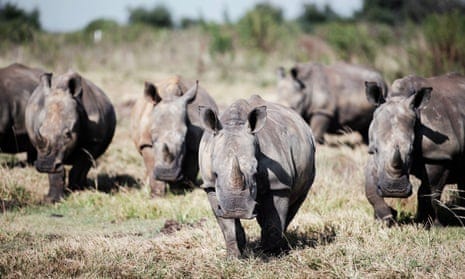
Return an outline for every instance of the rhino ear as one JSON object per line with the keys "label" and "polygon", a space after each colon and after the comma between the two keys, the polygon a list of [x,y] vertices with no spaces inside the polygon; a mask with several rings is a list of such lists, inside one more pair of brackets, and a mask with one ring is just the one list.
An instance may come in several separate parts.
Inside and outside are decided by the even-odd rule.
{"label": "rhino ear", "polygon": [[155,105],[161,101],[162,100],[159,94],[158,93],[157,87],[152,83],[146,81],[144,84],[144,96],[146,100],[147,101]]}
{"label": "rhino ear", "polygon": [[191,88],[184,94],[182,98],[188,103],[195,99],[196,96],[198,91],[198,80],[197,80],[195,85]]}
{"label": "rhino ear", "polygon": [[73,96],[78,97],[82,94],[82,77],[77,74],[75,74],[71,76],[67,83],[69,91]]}
{"label": "rhino ear", "polygon": [[378,106],[385,102],[384,96],[383,96],[382,92],[382,88],[375,82],[373,82],[365,81],[365,91],[368,102],[376,106]]}
{"label": "rhino ear", "polygon": [[293,67],[290,69],[290,73],[292,78],[294,82],[295,88],[298,90],[296,91],[300,91],[304,89],[305,89],[305,84],[298,78],[299,72],[298,67]]}
{"label": "rhino ear", "polygon": [[45,94],[51,93],[50,92],[52,76],[52,73],[43,73],[40,77],[40,83],[41,85],[44,89]]}
{"label": "rhino ear", "polygon": [[426,105],[429,101],[431,96],[432,87],[423,87],[413,95],[409,98],[409,106],[413,109],[421,109],[426,106]]}
{"label": "rhino ear", "polygon": [[286,76],[286,75],[284,67],[280,66],[276,71],[277,76],[278,80],[284,79]]}
{"label": "rhino ear", "polygon": [[255,133],[259,132],[264,126],[266,122],[267,117],[266,106],[255,107],[249,114],[248,117],[248,123],[250,130],[250,132],[254,134]]}
{"label": "rhino ear", "polygon": [[215,134],[221,129],[221,125],[217,116],[216,112],[209,107],[203,106],[199,106],[199,110],[201,126],[206,130],[214,134]]}

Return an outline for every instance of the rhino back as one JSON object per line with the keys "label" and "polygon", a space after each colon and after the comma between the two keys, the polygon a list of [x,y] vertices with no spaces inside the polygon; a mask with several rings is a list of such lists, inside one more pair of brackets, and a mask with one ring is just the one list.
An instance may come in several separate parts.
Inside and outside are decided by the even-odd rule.
{"label": "rhino back", "polygon": [[387,87],[381,75],[374,70],[363,66],[344,63],[340,62],[328,67],[326,71],[328,78],[328,83],[330,87],[330,91],[336,100],[335,101],[337,120],[342,126],[348,126],[354,128],[358,126],[363,127],[368,126],[373,114],[375,107],[368,102],[365,95],[365,81],[370,81],[377,82],[383,91],[387,91]]}
{"label": "rhino back", "polygon": [[7,67],[0,69],[0,133],[4,133],[13,126],[16,134],[26,135],[25,121],[24,116],[25,108],[28,100],[39,83],[40,76],[44,71],[37,69],[30,68],[24,65],[15,63]]}
{"label": "rhino back", "polygon": [[[259,97],[254,96],[249,101],[252,106],[266,105],[267,109],[267,118],[265,126],[256,134],[258,141],[260,152],[257,158],[259,163],[259,169],[266,172],[272,190],[276,190],[288,189],[292,189],[291,199],[298,196],[304,191],[308,191],[314,178],[314,155],[315,149],[313,136],[310,128],[300,116],[292,110],[283,106],[273,103],[265,101]],[[273,185],[273,181],[281,182]]]}
{"label": "rhino back", "polygon": [[427,79],[422,84],[422,86],[428,86],[432,87],[431,98],[427,105],[420,111],[421,124],[417,128],[417,136],[421,136],[422,153],[424,158],[435,160],[451,160],[459,158],[464,161],[465,137],[465,76],[445,75]]}
{"label": "rhino back", "polygon": [[116,125],[116,115],[112,103],[103,91],[90,81],[86,79],[83,79],[83,93],[81,99],[82,105],[86,115],[85,124],[86,129],[82,144],[95,157],[100,156],[106,149],[110,143],[113,137]]}

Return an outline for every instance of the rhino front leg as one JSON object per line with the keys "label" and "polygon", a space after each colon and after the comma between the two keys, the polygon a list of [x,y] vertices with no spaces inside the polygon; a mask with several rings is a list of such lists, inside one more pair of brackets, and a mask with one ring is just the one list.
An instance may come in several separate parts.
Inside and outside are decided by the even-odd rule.
{"label": "rhino front leg", "polygon": [[207,194],[211,206],[221,230],[223,234],[225,240],[227,253],[228,257],[240,257],[245,247],[246,242],[245,233],[243,228],[239,219],[227,219],[217,216],[216,211],[219,207],[215,192],[212,191]]}
{"label": "rhino front leg", "polygon": [[257,220],[261,228],[261,245],[266,253],[280,253],[285,247],[283,236],[284,231],[286,226],[286,222],[289,208],[289,191],[285,190],[280,190],[276,191],[272,191],[259,201],[260,206],[257,209]]}
{"label": "rhino front leg", "polygon": [[64,197],[65,179],[65,172],[64,167],[61,171],[54,173],[50,173],[48,174],[49,184],[49,191],[46,197],[45,198],[46,202],[52,202],[52,203],[60,201],[60,199]]}
{"label": "rhino front leg", "polygon": [[87,185],[87,175],[92,165],[92,163],[89,159],[84,157],[81,157],[75,161],[70,171],[69,176],[69,188],[72,190],[83,190]]}
{"label": "rhino front leg", "polygon": [[34,163],[37,159],[37,151],[31,144],[27,149],[27,163],[32,166],[34,165]]}
{"label": "rhino front leg", "polygon": [[392,208],[387,204],[383,198],[378,195],[377,190],[377,183],[374,173],[373,175],[374,170],[371,167],[373,163],[371,158],[370,158],[365,169],[365,193],[368,200],[374,209],[375,218],[381,220],[387,224],[385,225],[391,226],[396,223],[397,211]]}
{"label": "rhino front leg", "polygon": [[310,122],[310,126],[312,130],[315,139],[318,143],[322,144],[325,142],[324,137],[324,136],[327,131],[329,127],[330,123],[331,120],[329,116],[322,114],[314,114],[311,119]]}
{"label": "rhino front leg", "polygon": [[166,187],[164,182],[156,180],[154,177],[153,172],[154,167],[155,163],[155,159],[153,153],[153,151],[151,147],[146,147],[141,150],[141,153],[144,160],[144,164],[146,168],[146,176],[147,176],[149,180],[149,184],[151,193],[151,197],[160,197],[165,195],[166,191]]}

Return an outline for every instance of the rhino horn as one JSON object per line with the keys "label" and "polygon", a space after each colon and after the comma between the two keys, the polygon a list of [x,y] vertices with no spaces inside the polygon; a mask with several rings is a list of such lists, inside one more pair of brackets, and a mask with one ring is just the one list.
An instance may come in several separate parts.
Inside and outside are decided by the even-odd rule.
{"label": "rhino horn", "polygon": [[394,155],[392,159],[392,167],[395,169],[401,169],[403,165],[403,164],[399,148],[400,147],[396,146],[395,149]]}
{"label": "rhino horn", "polygon": [[231,176],[231,184],[232,188],[237,189],[243,190],[244,188],[244,182],[243,175],[240,169],[238,158],[235,156],[233,160]]}

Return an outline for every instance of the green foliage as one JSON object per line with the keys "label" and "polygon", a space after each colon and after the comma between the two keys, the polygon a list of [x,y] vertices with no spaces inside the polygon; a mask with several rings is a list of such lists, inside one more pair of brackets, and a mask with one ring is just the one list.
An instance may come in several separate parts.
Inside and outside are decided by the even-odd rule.
{"label": "green foliage", "polygon": [[369,26],[358,24],[339,22],[333,22],[321,27],[317,32],[321,36],[327,40],[330,45],[334,47],[340,59],[350,61],[357,57],[364,62],[373,60],[377,52],[375,40],[370,33]]}
{"label": "green foliage", "polygon": [[215,23],[204,24],[204,29],[208,32],[210,40],[209,49],[210,53],[213,55],[221,54],[220,55],[233,51],[233,37],[227,29]]}
{"label": "green foliage", "polygon": [[446,0],[442,1],[432,0],[408,0],[410,1],[396,0],[387,1],[381,0],[364,0],[363,6],[361,10],[355,14],[354,18],[375,22],[379,22],[391,25],[400,25],[410,20],[416,23],[421,23],[429,14],[436,13],[442,14],[457,10],[465,11],[465,2],[458,0]]}
{"label": "green foliage", "polygon": [[329,5],[325,5],[323,12],[314,4],[303,4],[303,11],[301,15],[297,19],[297,21],[304,31],[309,32],[313,30],[314,25],[326,22],[331,21],[339,20],[339,16],[333,11]]}
{"label": "green foliage", "polygon": [[92,21],[88,24],[87,25],[84,29],[85,32],[91,33],[97,30],[108,31],[113,31],[119,27],[119,25],[115,20],[109,19],[101,18]]}
{"label": "green foliage", "polygon": [[5,40],[15,43],[21,43],[33,40],[34,36],[34,32],[41,30],[39,19],[39,13],[37,9],[36,9],[29,13],[19,8],[12,4],[7,3],[3,6],[0,6],[0,37]]}
{"label": "green foliage", "polygon": [[252,47],[267,52],[273,49],[279,39],[280,26],[283,22],[282,10],[267,3],[259,3],[253,9],[249,11],[241,18],[237,24],[239,34],[242,44],[247,47]]}
{"label": "green foliage", "polygon": [[422,25],[422,27],[427,44],[432,56],[432,66],[433,74],[440,74],[451,71],[459,71],[463,72],[465,69],[465,19],[460,11],[455,11],[449,14],[440,15],[436,14],[429,16]]}
{"label": "green foliage", "polygon": [[150,25],[155,27],[170,28],[174,25],[173,24],[170,11],[163,5],[159,5],[149,10],[142,7],[135,8],[129,10],[130,15],[129,16],[129,21],[131,24],[140,23]]}

